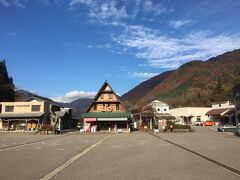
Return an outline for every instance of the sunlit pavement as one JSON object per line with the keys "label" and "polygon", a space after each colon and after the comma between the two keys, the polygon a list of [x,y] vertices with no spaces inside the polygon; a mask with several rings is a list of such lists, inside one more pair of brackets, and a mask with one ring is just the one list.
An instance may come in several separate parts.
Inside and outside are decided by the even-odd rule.
{"label": "sunlit pavement", "polygon": [[[160,139],[147,133],[137,132],[129,134],[80,134],[49,136],[38,136],[30,135],[26,136],[16,135],[0,135],[0,156],[1,160],[0,171],[0,179],[38,179],[42,178],[49,179],[144,179],[205,179],[239,179],[240,177],[224,169],[174,145],[163,140],[166,139],[216,160],[227,164],[237,169],[240,167],[240,138],[224,133],[217,132],[208,127],[194,127],[195,133],[165,133],[154,134],[164,139]],[[33,142],[34,140],[39,142],[18,146],[19,144]],[[53,137],[54,139],[46,140]]]}

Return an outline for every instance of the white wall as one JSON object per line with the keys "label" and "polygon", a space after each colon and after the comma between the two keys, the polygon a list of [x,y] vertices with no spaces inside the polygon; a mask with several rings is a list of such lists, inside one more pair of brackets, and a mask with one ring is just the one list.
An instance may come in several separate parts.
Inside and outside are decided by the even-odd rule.
{"label": "white wall", "polygon": [[212,109],[229,108],[234,108],[234,105],[229,102],[231,101],[224,101],[226,102],[221,102],[212,104]]}
{"label": "white wall", "polygon": [[166,103],[159,101],[156,100],[152,102],[152,107],[155,109],[156,113],[169,113],[170,108]]}
{"label": "white wall", "polygon": [[181,121],[182,124],[183,122],[183,117],[191,117],[192,124],[196,123],[197,117],[200,117],[201,121],[205,121],[209,119],[208,116],[205,115],[208,111],[212,109],[213,108],[201,107],[180,107],[182,108],[178,108],[170,109],[170,113],[171,115],[177,117],[175,118],[178,118],[176,119]]}

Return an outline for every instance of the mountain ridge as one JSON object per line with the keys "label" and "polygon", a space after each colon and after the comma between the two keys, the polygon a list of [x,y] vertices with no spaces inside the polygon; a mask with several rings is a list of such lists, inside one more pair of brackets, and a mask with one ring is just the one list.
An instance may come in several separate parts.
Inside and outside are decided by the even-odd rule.
{"label": "mountain ridge", "polygon": [[[152,100],[155,99],[163,100],[175,107],[182,106],[209,106],[212,102],[225,100],[231,98],[231,94],[232,89],[236,84],[240,82],[240,49],[229,52],[227,52],[218,56],[210,58],[206,61],[200,61],[198,60],[189,62],[182,65],[177,69],[173,71],[157,85],[149,91],[136,102],[133,102],[133,104],[139,104],[143,105]],[[139,92],[132,89],[128,92],[122,97],[128,97],[123,100],[129,101],[135,97],[129,97],[130,92],[133,94],[139,94]]]}

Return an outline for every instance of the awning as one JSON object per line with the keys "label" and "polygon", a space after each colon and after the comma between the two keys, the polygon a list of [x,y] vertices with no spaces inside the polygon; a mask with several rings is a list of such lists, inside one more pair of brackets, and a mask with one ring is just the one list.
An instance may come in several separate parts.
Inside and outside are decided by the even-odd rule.
{"label": "awning", "polygon": [[131,118],[131,113],[127,112],[87,112],[89,113],[85,113],[81,115],[82,120],[83,119],[88,118]]}
{"label": "awning", "polygon": [[222,114],[222,116],[228,116],[235,113],[235,108],[232,108]]}
{"label": "awning", "polygon": [[213,115],[217,116],[216,115],[224,116],[224,114],[225,114],[232,109],[234,108],[221,108],[219,109],[213,109],[207,112],[206,115],[209,116],[215,116]]}
{"label": "awning", "polygon": [[96,118],[84,118],[84,121],[87,122],[96,122]]}
{"label": "awning", "polygon": [[126,121],[129,119],[127,118],[98,118],[97,121]]}
{"label": "awning", "polygon": [[43,113],[0,113],[0,118],[35,118],[40,117],[45,114]]}

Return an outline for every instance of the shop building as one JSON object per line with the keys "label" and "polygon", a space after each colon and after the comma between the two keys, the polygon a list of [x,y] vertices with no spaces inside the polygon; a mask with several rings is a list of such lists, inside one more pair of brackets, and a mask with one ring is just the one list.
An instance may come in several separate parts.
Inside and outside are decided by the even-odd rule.
{"label": "shop building", "polygon": [[240,84],[238,85],[237,86],[233,88],[234,95],[235,109],[236,125],[237,131],[236,131],[239,136],[240,134]]}
{"label": "shop building", "polygon": [[83,120],[84,124],[84,130],[85,132],[106,131],[114,131],[119,132],[124,131],[128,131],[130,127],[131,119],[131,113],[125,111],[125,109],[119,97],[118,96],[111,87],[109,83],[106,80],[93,100],[93,101],[86,112],[86,113],[82,114],[81,119]]}

